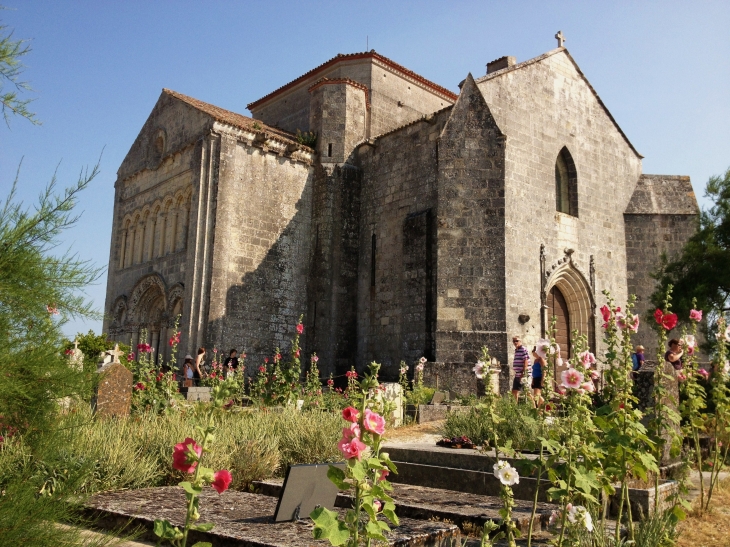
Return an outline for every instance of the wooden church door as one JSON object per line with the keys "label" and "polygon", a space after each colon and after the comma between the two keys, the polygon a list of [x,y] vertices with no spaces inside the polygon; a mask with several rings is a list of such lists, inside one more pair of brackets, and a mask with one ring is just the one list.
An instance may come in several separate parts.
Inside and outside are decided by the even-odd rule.
{"label": "wooden church door", "polygon": [[560,347],[561,351],[561,357],[567,360],[570,356],[570,318],[567,304],[563,295],[559,289],[555,286],[551,288],[548,297],[548,325],[551,325],[552,317],[556,317],[556,341]]}

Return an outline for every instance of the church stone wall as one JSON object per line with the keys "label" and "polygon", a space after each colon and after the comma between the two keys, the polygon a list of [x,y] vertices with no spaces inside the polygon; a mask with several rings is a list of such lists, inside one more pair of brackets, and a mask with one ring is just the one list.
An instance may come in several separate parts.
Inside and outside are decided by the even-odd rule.
{"label": "church stone wall", "polygon": [[647,356],[651,359],[656,353],[656,335],[652,327],[653,320],[647,320],[647,315],[653,312],[654,308],[651,303],[650,298],[656,287],[656,282],[652,275],[660,265],[663,253],[670,261],[680,253],[685,243],[696,231],[699,211],[689,178],[685,176],[642,175],[637,186],[624,216],[626,228],[627,269],[628,287],[629,293],[637,295],[636,312],[640,314],[642,320],[635,343],[645,346]]}
{"label": "church stone wall", "polygon": [[[357,275],[357,366],[362,367],[374,360],[383,364],[383,378],[397,379],[400,360],[405,359],[411,367],[422,356],[433,359],[433,336],[435,316],[435,225],[437,205],[438,138],[448,117],[447,111],[427,121],[420,121],[378,139],[374,145],[361,145],[357,152],[358,163],[363,172],[361,216],[359,235],[359,263]],[[375,239],[375,253],[373,269],[373,235]]]}
{"label": "church stone wall", "polygon": [[[591,283],[591,255],[595,262],[595,287],[591,288],[599,305],[603,301],[602,290],[609,289],[619,304],[627,299],[625,239],[623,213],[641,173],[641,160],[628,144],[566,54],[558,51],[528,66],[482,78],[479,86],[500,127],[507,137],[506,164],[506,213],[505,224],[507,295],[506,338],[519,334],[527,346],[532,346],[541,335],[541,288],[541,279],[540,246],[545,244],[545,261],[548,272],[562,260],[566,259],[565,249],[573,249],[572,261],[585,284]],[[568,148],[577,169],[579,213],[576,217],[556,211],[555,166],[559,152],[564,146]],[[523,325],[517,320],[520,314],[529,315],[530,320]],[[510,346],[510,361],[514,351]]]}
{"label": "church stone wall", "polygon": [[441,380],[440,386],[464,393],[476,392],[476,380],[471,369],[480,355],[480,348],[486,344],[494,356],[502,360],[506,357],[505,310],[505,139],[474,81],[469,74],[440,139],[438,152],[437,283],[437,328],[435,336],[436,351],[435,360]]}
{"label": "church stone wall", "polygon": [[312,168],[308,165],[240,142],[233,136],[224,134],[221,138],[210,289],[208,322],[205,340],[207,348],[216,347],[225,352],[234,347],[240,352],[246,352],[251,366],[257,366],[278,347],[288,351],[299,316],[306,312],[307,290],[306,284],[309,274],[312,183]]}

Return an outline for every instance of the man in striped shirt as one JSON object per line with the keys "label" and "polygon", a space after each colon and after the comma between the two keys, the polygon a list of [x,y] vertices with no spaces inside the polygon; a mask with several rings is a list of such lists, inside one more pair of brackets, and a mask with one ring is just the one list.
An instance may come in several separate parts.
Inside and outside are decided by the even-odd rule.
{"label": "man in striped shirt", "polygon": [[516,336],[511,340],[515,346],[515,353],[513,363],[513,368],[515,374],[512,387],[512,393],[516,400],[518,400],[523,376],[527,373],[529,364],[529,354],[527,349],[523,346],[520,338]]}

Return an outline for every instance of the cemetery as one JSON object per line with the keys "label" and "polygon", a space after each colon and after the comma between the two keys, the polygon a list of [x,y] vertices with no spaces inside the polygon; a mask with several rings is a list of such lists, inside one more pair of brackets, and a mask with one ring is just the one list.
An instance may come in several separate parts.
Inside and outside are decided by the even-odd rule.
{"label": "cemetery", "polygon": [[[82,513],[90,529],[115,534],[134,529],[136,541],[167,541],[173,545],[269,546],[329,544],[354,546],[366,542],[405,546],[508,545],[595,545],[591,538],[600,533],[619,546],[658,520],[679,522],[690,506],[687,492],[689,468],[710,467],[699,502],[707,507],[725,472],[728,391],[724,344],[712,363],[699,363],[700,351],[690,353],[681,371],[651,367],[638,372],[652,377],[632,380],[631,337],[638,319],[627,306],[623,312],[609,298],[602,310],[607,351],[603,368],[580,339],[562,374],[555,376],[562,355],[554,336],[542,340],[537,352],[547,360],[544,403],[537,404],[525,382],[518,398],[498,392],[500,366],[485,347],[473,368],[480,395],[467,397],[424,383],[425,360],[402,364],[399,383],[381,383],[376,362],[363,372],[349,371],[341,388],[330,378],[320,378],[316,356],[304,360],[298,342],[306,326],[300,322],[286,356],[279,350],[249,378],[244,368],[225,370],[216,353],[202,386],[185,386],[176,364],[177,336],[169,338],[171,363],[156,362],[143,338],[133,351],[116,343],[90,364],[76,341],[64,351],[69,368],[94,372],[91,398],[66,401],[59,416],[65,462],[93,461],[95,472],[72,492],[82,500]],[[2,470],[23,460],[23,437],[9,435],[3,441]],[[441,436],[405,443],[397,433],[427,424]],[[668,309],[656,311],[659,342],[676,320]],[[705,404],[711,396],[715,415],[677,394],[696,389]],[[51,492],[64,490],[64,477],[46,477],[43,487]],[[701,314],[686,322],[684,340],[694,341]],[[722,341],[730,330],[720,320],[717,335]]]}

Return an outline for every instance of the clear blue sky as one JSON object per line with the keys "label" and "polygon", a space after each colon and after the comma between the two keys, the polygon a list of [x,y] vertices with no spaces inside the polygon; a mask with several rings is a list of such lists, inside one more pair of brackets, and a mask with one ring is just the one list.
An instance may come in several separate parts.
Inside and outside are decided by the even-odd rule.
{"label": "clear blue sky", "polygon": [[[525,61],[557,46],[553,36],[560,28],[568,39],[565,44],[635,147],[644,155],[645,173],[690,175],[699,198],[709,177],[730,167],[730,1],[594,2],[509,1],[333,2],[96,1],[76,2],[0,0],[13,11],[0,11],[1,22],[15,29],[15,37],[32,40],[25,76],[35,89],[33,106],[43,126],[37,127],[15,118],[10,129],[0,125],[0,197],[5,198],[22,157],[20,197],[30,205],[58,167],[60,184],[74,183],[82,167],[94,164],[104,148],[100,175],[80,199],[83,216],[77,227],[65,234],[63,244],[105,268],[108,263],[115,173],[164,86],[246,115],[246,105],[335,55],[365,50],[368,36],[369,47],[453,91],[466,74],[484,75],[486,62],[508,54]],[[106,277],[87,294],[103,309]],[[102,327],[98,322],[67,324],[67,333]]]}

